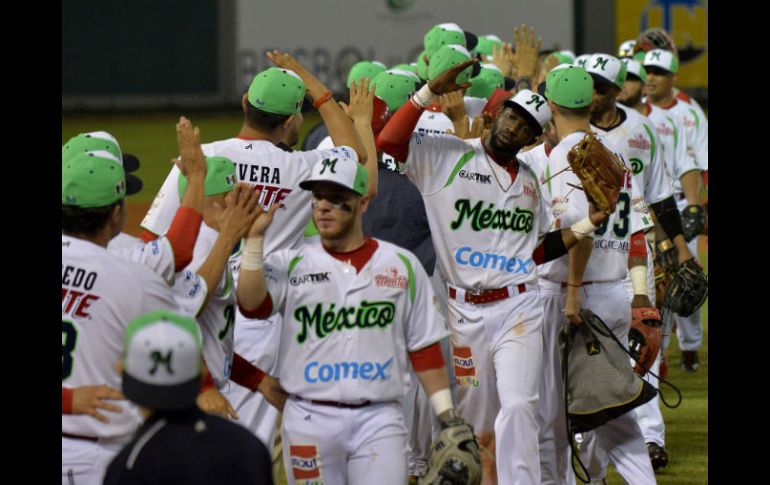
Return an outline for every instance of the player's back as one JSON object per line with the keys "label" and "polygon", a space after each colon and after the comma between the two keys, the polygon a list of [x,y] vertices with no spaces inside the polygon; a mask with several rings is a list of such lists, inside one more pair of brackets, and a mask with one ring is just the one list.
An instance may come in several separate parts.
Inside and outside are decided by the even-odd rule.
{"label": "player's back", "polygon": [[[159,309],[176,309],[170,289],[159,276],[140,264],[126,261],[112,255],[104,248],[85,240],[62,235],[62,386],[71,387],[104,384],[120,390],[121,380],[115,368],[124,351],[124,331],[129,321],[142,314]],[[136,406],[122,400],[119,405],[124,408],[122,413],[109,415],[110,423],[104,424],[87,415],[62,415],[62,432],[78,435],[105,438],[127,437],[141,422]]]}

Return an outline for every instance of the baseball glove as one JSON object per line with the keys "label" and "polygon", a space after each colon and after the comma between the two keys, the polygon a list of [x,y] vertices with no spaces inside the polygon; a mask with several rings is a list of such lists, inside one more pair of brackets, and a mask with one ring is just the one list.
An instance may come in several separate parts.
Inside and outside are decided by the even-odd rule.
{"label": "baseball glove", "polygon": [[442,430],[432,444],[427,472],[417,481],[421,485],[480,485],[482,474],[479,450],[472,427],[452,411],[446,411],[439,416]]}
{"label": "baseball glove", "polygon": [[572,170],[580,180],[588,201],[600,210],[608,214],[613,214],[618,199],[624,175],[628,171],[623,162],[603,144],[596,137],[594,133],[588,132],[584,138],[569,151],[567,159]]}
{"label": "baseball glove", "polygon": [[689,205],[683,210],[681,218],[683,229],[683,233],[685,240],[689,242],[700,234],[705,230],[705,211],[702,205]]}
{"label": "baseball glove", "polygon": [[680,265],[679,269],[673,276],[666,293],[663,305],[673,312],[685,317],[689,316],[702,306],[708,295],[708,278],[700,265],[695,258],[691,258]]}
{"label": "baseball glove", "polygon": [[663,266],[656,263],[654,265],[654,273],[656,296],[655,300],[656,302],[656,307],[660,309],[664,301],[666,292],[671,280],[671,276],[669,272],[665,270]]}
{"label": "baseball glove", "polygon": [[629,345],[629,350],[636,363],[634,370],[639,376],[644,376],[652,366],[658,354],[662,341],[662,323],[659,311],[655,308],[632,308],[632,316],[631,327],[628,335]]}

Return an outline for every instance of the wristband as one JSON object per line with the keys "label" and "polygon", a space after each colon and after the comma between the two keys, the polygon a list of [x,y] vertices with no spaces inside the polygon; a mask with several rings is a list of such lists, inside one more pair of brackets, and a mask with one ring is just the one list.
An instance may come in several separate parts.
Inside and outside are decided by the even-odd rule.
{"label": "wristband", "polygon": [[323,104],[331,99],[333,95],[331,91],[329,90],[328,90],[313,102],[313,107],[317,109]]}
{"label": "wristband", "polygon": [[583,239],[595,230],[597,227],[591,222],[590,217],[585,217],[571,226],[570,229],[574,234],[575,238],[579,241]]}
{"label": "wristband", "polygon": [[673,243],[668,239],[666,239],[658,243],[657,247],[660,252],[665,252],[669,250],[673,247]]}
{"label": "wristband", "polygon": [[648,296],[647,287],[647,270],[646,266],[641,265],[637,265],[630,269],[630,273],[633,290],[634,295],[639,295]]}
{"label": "wristband", "polygon": [[430,396],[430,402],[432,406],[434,411],[437,416],[441,414],[445,411],[453,409],[454,407],[452,400],[451,392],[449,388],[448,388],[437,391]]}
{"label": "wristband", "polygon": [[66,388],[62,387],[62,414],[72,414],[73,398],[73,388]]}
{"label": "wristband", "polygon": [[431,103],[433,99],[436,95],[432,92],[426,83],[422,88],[413,95],[411,99],[418,107],[427,108]]}
{"label": "wristband", "polygon": [[260,270],[264,267],[263,254],[263,237],[254,237],[252,238],[247,238],[244,245],[241,258],[241,263],[240,270],[255,271]]}

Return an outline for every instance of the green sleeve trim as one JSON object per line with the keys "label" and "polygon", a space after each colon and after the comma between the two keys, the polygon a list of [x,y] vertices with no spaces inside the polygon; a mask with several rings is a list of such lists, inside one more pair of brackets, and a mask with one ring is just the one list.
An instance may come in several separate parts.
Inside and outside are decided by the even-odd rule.
{"label": "green sleeve trim", "polygon": [[311,237],[315,236],[319,234],[318,230],[312,218],[312,216],[304,230],[304,237]]}
{"label": "green sleeve trim", "polygon": [[643,126],[645,130],[650,138],[651,144],[651,151],[650,164],[651,162],[652,164],[655,159],[656,147],[656,143],[654,133],[651,129],[647,124],[643,124]]}
{"label": "green sleeve trim", "polygon": [[475,155],[475,151],[472,150],[465,153],[458,161],[444,186],[444,188],[450,185],[453,181],[457,174],[468,161]]}
{"label": "green sleeve trim", "polygon": [[674,135],[675,147],[675,149],[678,145],[678,132],[676,124],[672,118],[670,117],[665,117],[668,119],[672,126]]}
{"label": "green sleeve trim", "polygon": [[402,260],[405,265],[407,269],[409,282],[409,292],[410,302],[414,304],[415,292],[415,278],[414,269],[409,259],[404,255],[400,253],[397,253],[398,257]]}
{"label": "green sleeve trim", "polygon": [[547,184],[549,192],[550,193],[552,194],[551,182],[550,169],[550,165],[547,159],[546,163],[545,174],[544,174],[547,181]]}
{"label": "green sleeve trim", "polygon": [[691,112],[695,120],[696,125],[696,129],[699,129],[700,124],[700,120],[698,115],[696,111],[693,109],[688,110]]}
{"label": "green sleeve trim", "polygon": [[295,256],[291,261],[289,265],[287,275],[290,275],[292,271],[301,260],[304,256]]}
{"label": "green sleeve trim", "polygon": [[224,289],[220,296],[225,296],[229,294],[232,290],[234,286],[234,281],[231,270],[229,266],[229,260],[225,268],[226,285]]}

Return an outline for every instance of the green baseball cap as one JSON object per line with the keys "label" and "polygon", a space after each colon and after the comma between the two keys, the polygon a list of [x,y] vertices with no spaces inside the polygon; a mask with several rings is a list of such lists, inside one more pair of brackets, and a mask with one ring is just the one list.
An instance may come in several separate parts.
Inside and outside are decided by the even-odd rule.
{"label": "green baseball cap", "polygon": [[262,111],[269,113],[281,115],[292,115],[300,112],[305,95],[305,84],[298,75],[290,70],[272,67],[257,74],[254,78],[248,90],[248,99],[250,104]]}
{"label": "green baseball cap", "polygon": [[627,80],[632,79],[636,79],[641,80],[642,84],[647,82],[647,75],[646,71],[639,61],[628,58],[620,60],[626,65],[627,73]]}
{"label": "green baseball cap", "polygon": [[[232,191],[237,183],[236,171],[233,163],[229,158],[217,156],[218,157],[206,157],[207,169],[204,192],[204,196],[212,196]],[[178,183],[179,197],[183,197],[187,187],[188,182],[185,176],[180,173]]]}
{"label": "green baseball cap", "polygon": [[550,54],[558,60],[560,64],[572,64],[575,60],[575,56],[573,52],[568,50],[562,50]]}
{"label": "green baseball cap", "polygon": [[417,59],[416,66],[417,67],[416,72],[419,77],[423,80],[428,80],[428,65],[425,60],[426,56],[430,60],[430,56],[427,51],[422,51],[419,55]]}
{"label": "green baseball cap", "polygon": [[478,43],[474,51],[485,55],[489,57],[493,55],[493,49],[495,45],[502,46],[502,41],[499,37],[495,35],[490,34],[488,35],[482,35],[478,37]]}
{"label": "green baseball cap", "polygon": [[115,137],[108,133],[103,131],[96,131],[98,132],[83,133],[71,138],[66,144],[62,146],[62,162],[66,161],[79,153],[102,150],[107,151],[119,159],[123,158],[119,144]]}
{"label": "green baseball cap", "polygon": [[[439,49],[430,57],[430,61],[428,67],[428,79],[432,80],[439,76],[440,74],[458,64],[462,63],[471,59],[470,54],[465,47],[458,45],[445,45]],[[466,83],[473,74],[477,74],[480,70],[478,66],[473,70],[473,66],[469,66],[458,75],[456,80],[457,84],[461,84]]]}
{"label": "green baseball cap", "polygon": [[125,396],[133,402],[152,409],[181,409],[195,406],[196,399],[200,389],[200,381],[202,370],[202,336],[198,324],[194,319],[164,310],[158,310],[140,316],[132,320],[125,329],[124,340],[122,389]]}
{"label": "green baseball cap", "polygon": [[398,69],[391,69],[375,76],[372,80],[372,84],[375,88],[375,95],[386,103],[389,111],[393,113],[399,109],[414,93],[421,81],[417,75],[411,72]]}
{"label": "green baseball cap", "polygon": [[458,45],[467,46],[465,33],[456,23],[443,23],[434,26],[424,35],[424,49],[431,55],[438,51],[442,47],[448,45]]}
{"label": "green baseball cap", "polygon": [[677,56],[672,52],[661,49],[655,49],[648,51],[644,57],[643,66],[647,67],[651,66],[659,68],[671,73],[677,73],[678,71],[679,62]]}
{"label": "green baseball cap", "polygon": [[417,63],[409,63],[411,64],[401,63],[403,64],[398,64],[391,67],[390,69],[393,70],[400,70],[412,72],[412,73],[417,74]]}
{"label": "green baseball cap", "polygon": [[479,74],[471,79],[473,84],[466,93],[467,96],[488,99],[497,88],[503,88],[505,83],[505,78],[497,65],[493,64],[481,64]]}
{"label": "green baseball cap", "polygon": [[363,165],[359,163],[356,154],[350,147],[340,146],[332,149],[333,154],[315,163],[309,178],[299,183],[301,189],[312,191],[314,186],[319,182],[329,182],[354,192],[361,196],[366,196],[368,192],[368,175]]}
{"label": "green baseball cap", "polygon": [[545,97],[556,104],[568,108],[578,108],[589,106],[592,100],[594,83],[592,78],[583,67],[570,66],[562,69],[554,69],[549,72],[546,78],[545,93]]}
{"label": "green baseball cap", "polygon": [[377,75],[387,70],[387,68],[383,63],[376,61],[360,61],[352,66],[347,78],[347,86],[349,87],[352,81],[358,82],[362,78],[369,80],[373,79]]}
{"label": "green baseball cap", "polygon": [[109,152],[102,150],[82,153],[69,158],[66,162],[62,162],[62,205],[84,208],[106,207],[124,198],[127,194],[125,173],[120,160]]}

